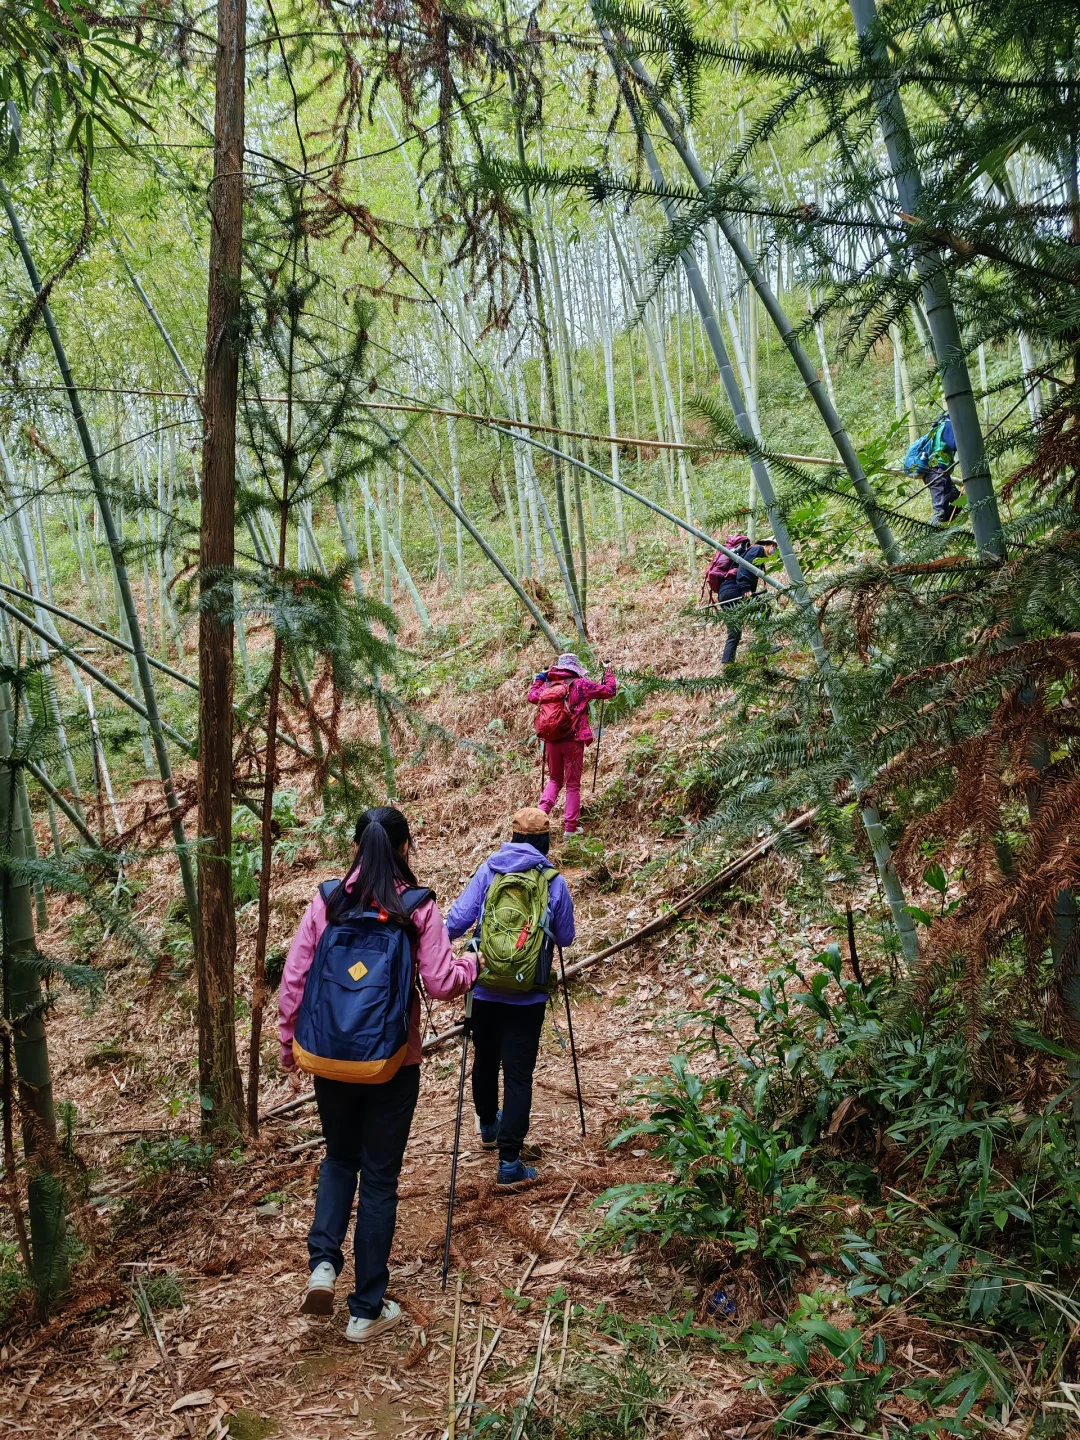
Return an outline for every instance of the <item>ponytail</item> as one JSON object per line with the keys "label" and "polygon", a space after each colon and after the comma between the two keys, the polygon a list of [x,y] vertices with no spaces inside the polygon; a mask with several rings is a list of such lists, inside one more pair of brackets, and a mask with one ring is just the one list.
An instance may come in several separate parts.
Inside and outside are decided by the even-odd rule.
{"label": "ponytail", "polygon": [[[399,851],[404,847],[406,856],[412,840],[406,817],[394,807],[375,807],[364,812],[358,819],[354,837],[357,848],[353,863],[345,879],[331,896],[326,906],[328,924],[337,924],[346,911],[355,907],[380,910],[405,928],[415,947],[419,932],[402,903],[396,882],[414,888],[418,883],[406,859]],[[352,890],[346,888],[355,880]]]}

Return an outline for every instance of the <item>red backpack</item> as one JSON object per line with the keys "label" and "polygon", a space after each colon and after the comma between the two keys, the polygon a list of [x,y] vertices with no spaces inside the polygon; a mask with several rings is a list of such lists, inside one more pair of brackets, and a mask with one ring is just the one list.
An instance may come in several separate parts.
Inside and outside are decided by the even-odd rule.
{"label": "red backpack", "polygon": [[534,721],[534,730],[538,737],[546,741],[559,741],[572,738],[574,730],[574,719],[569,703],[571,683],[561,680],[547,682],[541,692]]}

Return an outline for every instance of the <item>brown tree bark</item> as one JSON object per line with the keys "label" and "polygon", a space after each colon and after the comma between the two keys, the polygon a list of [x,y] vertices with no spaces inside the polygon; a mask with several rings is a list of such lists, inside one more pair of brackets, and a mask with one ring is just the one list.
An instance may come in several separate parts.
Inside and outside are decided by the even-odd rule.
{"label": "brown tree bark", "polygon": [[234,1023],[234,981],[236,934],[231,875],[233,738],[233,627],[225,611],[232,603],[232,585],[213,586],[230,572],[234,562],[236,423],[239,362],[237,332],[240,309],[242,263],[246,0],[218,0],[214,174],[212,190],[200,541],[200,583],[204,601],[199,620],[198,902],[200,923],[196,944],[199,1002],[199,1080],[206,1128],[243,1127],[244,1111]]}

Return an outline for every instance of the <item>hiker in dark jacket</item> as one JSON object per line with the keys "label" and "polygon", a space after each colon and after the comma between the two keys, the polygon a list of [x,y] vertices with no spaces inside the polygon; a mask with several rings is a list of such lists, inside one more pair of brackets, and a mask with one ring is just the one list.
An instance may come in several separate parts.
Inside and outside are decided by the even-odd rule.
{"label": "hiker in dark jacket", "polygon": [[956,503],[961,495],[952,475],[956,462],[956,440],[951,418],[946,413],[941,415],[930,430],[916,439],[909,447],[904,458],[904,474],[916,476],[925,484],[930,493],[935,524],[950,525],[959,512]]}
{"label": "hiker in dark jacket", "polygon": [[[529,1128],[533,1080],[548,991],[539,987],[524,993],[509,993],[477,983],[473,992],[473,1043],[472,1093],[482,1148],[499,1151],[498,1186],[510,1187],[535,1178],[537,1171],[523,1161],[521,1152]],[[547,857],[550,836],[548,815],[542,810],[527,806],[512,816],[512,840],[483,862],[449,912],[446,927],[452,940],[473,928],[480,919],[488,891],[496,875],[552,868]],[[566,882],[558,873],[549,880],[550,929],[556,945],[567,948],[575,938],[574,908]],[[499,1071],[503,1078],[503,1105],[499,1107]]]}
{"label": "hiker in dark jacket", "polygon": [[925,477],[925,483],[930,493],[934,520],[940,524],[950,524],[959,512],[955,502],[959,499],[960,491],[953,478],[952,472],[956,462],[956,449],[952,420],[945,416],[932,433],[929,459],[930,467]]}
{"label": "hiker in dark jacket", "polygon": [[[723,581],[717,595],[717,602],[723,608],[729,610],[745,601],[757,591],[758,577],[742,567],[736,566],[733,574]],[[776,542],[768,537],[756,543],[745,537],[732,537],[745,543],[728,546],[745,559],[760,568],[763,560],[777,551]],[[726,618],[727,637],[721,662],[726,666],[734,661],[742,632],[741,627],[730,618]]]}
{"label": "hiker in dark jacket", "polygon": [[[548,778],[539,801],[539,808],[550,814],[565,784],[564,834],[569,835],[580,833],[581,784],[585,747],[595,739],[589,720],[589,706],[592,701],[613,698],[618,690],[612,666],[604,663],[602,681],[596,682],[588,678],[585,667],[575,654],[564,652],[548,670],[537,674],[529,691],[528,700],[539,707],[534,728],[544,742]],[[544,721],[548,710],[558,712],[558,707],[547,698],[559,686],[568,688],[565,700],[565,724],[557,734],[544,735]]]}

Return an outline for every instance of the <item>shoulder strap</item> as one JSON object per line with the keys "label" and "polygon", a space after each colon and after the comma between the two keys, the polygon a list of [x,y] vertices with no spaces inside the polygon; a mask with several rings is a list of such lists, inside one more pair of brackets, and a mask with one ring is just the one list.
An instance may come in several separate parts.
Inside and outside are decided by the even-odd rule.
{"label": "shoulder strap", "polygon": [[328,903],[331,898],[343,882],[340,880],[329,880],[321,883],[319,887],[319,893],[325,904]]}
{"label": "shoulder strap", "polygon": [[559,872],[555,867],[546,867],[542,872],[544,877],[550,885],[551,881],[558,876]]}
{"label": "shoulder strap", "polygon": [[404,907],[410,916],[423,904],[430,900],[434,900],[436,895],[434,890],[426,887],[416,887],[405,890],[400,896]]}

